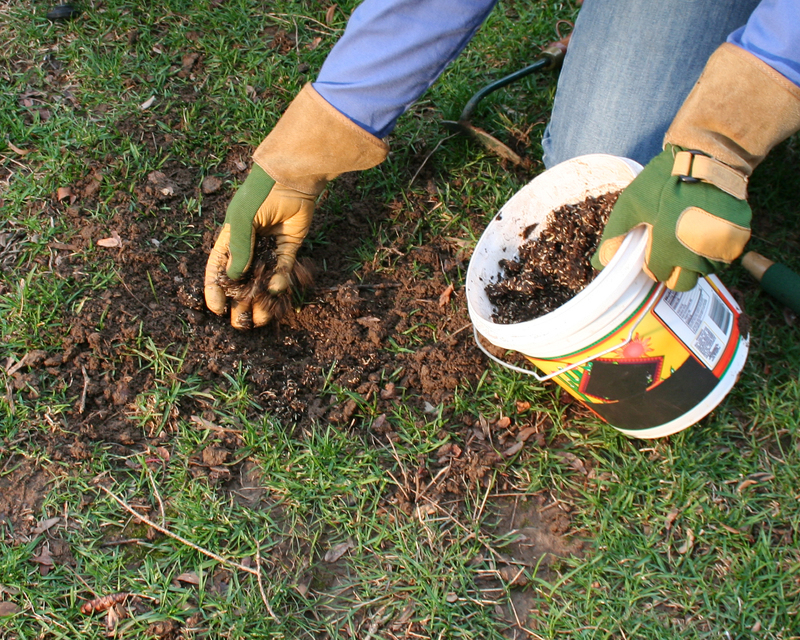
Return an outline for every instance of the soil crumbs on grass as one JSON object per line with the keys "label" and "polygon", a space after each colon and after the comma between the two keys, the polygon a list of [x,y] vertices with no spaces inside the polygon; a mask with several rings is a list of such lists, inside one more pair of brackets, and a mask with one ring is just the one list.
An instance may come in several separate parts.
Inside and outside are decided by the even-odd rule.
{"label": "soil crumbs on grass", "polygon": [[501,272],[499,280],[484,287],[487,296],[496,309],[492,317],[497,324],[510,324],[532,320],[555,310],[580,292],[592,281],[596,274],[591,264],[591,260],[611,211],[619,196],[620,191],[596,196],[590,196],[578,203],[563,205],[549,214],[545,226],[533,240],[526,240],[535,231],[535,225],[522,230],[522,237],[527,241],[520,245],[516,259],[500,261]]}
{"label": "soil crumbs on grass", "polygon": [[[62,277],[79,279],[97,270],[98,250],[105,268],[116,272],[119,284],[84,300],[63,322],[67,331],[60,352],[19,354],[8,380],[13,391],[33,401],[47,388],[61,389],[72,404],[64,415],[51,420],[51,428],[32,431],[51,460],[79,466],[91,458],[97,444],[121,457],[169,448],[177,417],[203,428],[217,417],[201,393],[187,395],[167,406],[151,406],[152,419],[142,420],[142,404],[155,387],[194,381],[199,391],[217,384],[227,387],[243,368],[258,405],[299,439],[322,422],[344,429],[364,429],[377,448],[399,440],[389,416],[402,404],[434,415],[462,381],[477,382],[487,366],[473,339],[462,291],[449,285],[459,281],[468,257],[458,241],[437,237],[404,253],[394,247],[378,247],[373,260],[351,277],[352,255],[378,219],[398,238],[422,222],[437,189],[430,188],[427,195],[409,194],[412,207],[397,201],[387,205],[358,193],[356,175],[344,175],[331,187],[352,202],[344,220],[328,221],[323,197],[310,237],[324,224],[327,241],[306,252],[318,269],[313,288],[279,324],[241,333],[205,308],[202,288],[205,263],[233,189],[204,190],[202,218],[191,221],[182,203],[200,196],[200,172],[169,161],[130,194],[118,192],[108,204],[118,211],[106,222],[93,215],[103,171],[90,167],[85,179],[71,186],[72,198],[45,207],[68,217],[76,233],[51,246],[50,264]],[[459,504],[468,487],[500,492],[514,489],[503,467],[523,446],[546,447],[549,418],[520,399],[517,413],[490,422],[482,416],[444,414],[449,441],[408,473],[407,487],[398,487],[385,499],[415,518],[437,503],[448,509]],[[52,475],[26,463],[6,474],[0,487],[0,529],[18,541],[29,540],[41,525],[35,518]],[[224,435],[191,458],[192,471],[223,491],[235,491],[252,461],[235,459],[241,441]],[[550,509],[541,516],[541,529],[550,540],[546,549],[576,553],[561,515]],[[216,174],[224,179],[242,181],[246,175],[248,150],[235,147]],[[88,252],[105,238],[104,248]],[[583,410],[575,404],[566,412]]]}

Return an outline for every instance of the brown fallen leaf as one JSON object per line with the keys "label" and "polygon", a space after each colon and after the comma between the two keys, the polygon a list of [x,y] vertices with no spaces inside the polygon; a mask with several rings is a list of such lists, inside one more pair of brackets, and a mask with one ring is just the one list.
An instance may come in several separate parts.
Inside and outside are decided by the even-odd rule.
{"label": "brown fallen leaf", "polygon": [[342,556],[355,546],[351,539],[347,541],[338,544],[326,552],[324,560],[329,563],[333,563],[340,559]]}
{"label": "brown fallen leaf", "polygon": [[555,452],[556,456],[566,463],[574,470],[584,475],[588,473],[584,464],[577,456],[569,452],[562,452]]}
{"label": "brown fallen leaf", "polygon": [[12,151],[21,156],[24,156],[32,152],[30,150],[21,148],[15,145],[11,141],[7,141],[7,145]]}
{"label": "brown fallen leaf", "polygon": [[524,441],[517,441],[516,443],[504,451],[503,451],[502,455],[507,458],[512,456],[522,449],[524,445]]}
{"label": "brown fallen leaf", "polygon": [[64,186],[57,189],[57,200],[60,202],[67,199],[71,198],[73,194],[70,186]]}
{"label": "brown fallen leaf", "polygon": [[449,303],[452,296],[454,292],[454,286],[451,282],[439,296],[438,304],[440,308],[445,306]]}
{"label": "brown fallen leaf", "polygon": [[312,42],[308,44],[306,48],[310,51],[314,51],[321,43],[323,38],[319,37],[315,37],[312,41]]}
{"label": "brown fallen leaf", "polygon": [[503,417],[499,418],[495,424],[496,429],[507,429],[511,425],[511,421],[510,417],[506,416],[501,416]]}
{"label": "brown fallen leaf", "polygon": [[112,231],[112,237],[100,239],[97,241],[97,245],[106,248],[113,248],[122,246],[122,240],[116,231]]}
{"label": "brown fallen leaf", "polygon": [[687,528],[686,531],[687,536],[685,541],[677,550],[679,554],[683,555],[689,552],[694,547],[695,536],[692,529]]}
{"label": "brown fallen leaf", "polygon": [[196,572],[191,571],[189,572],[185,572],[177,576],[176,579],[177,581],[195,585],[199,585],[200,579]]}
{"label": "brown fallen leaf", "polygon": [[45,544],[42,548],[39,555],[31,558],[31,561],[39,564],[39,571],[42,576],[46,576],[51,568],[53,567],[54,563],[53,559],[50,553],[49,545]]}
{"label": "brown fallen leaf", "polygon": [[60,522],[61,518],[59,517],[53,517],[39,522],[38,526],[33,530],[34,535],[38,535],[46,531],[59,522]]}
{"label": "brown fallen leaf", "polygon": [[0,603],[0,618],[10,616],[18,613],[21,609],[18,605],[12,602],[4,601]]}
{"label": "brown fallen leaf", "polygon": [[667,515],[665,519],[665,529],[668,534],[672,527],[680,512],[678,509],[674,508]]}
{"label": "brown fallen leaf", "polygon": [[519,432],[516,439],[521,442],[525,442],[532,435],[536,433],[537,429],[534,427],[528,427]]}
{"label": "brown fallen leaf", "polygon": [[326,9],[325,20],[326,24],[330,25],[334,19],[337,6],[335,3]]}
{"label": "brown fallen leaf", "polygon": [[371,429],[378,431],[383,427],[387,420],[387,417],[385,413],[378,415],[371,425]]}

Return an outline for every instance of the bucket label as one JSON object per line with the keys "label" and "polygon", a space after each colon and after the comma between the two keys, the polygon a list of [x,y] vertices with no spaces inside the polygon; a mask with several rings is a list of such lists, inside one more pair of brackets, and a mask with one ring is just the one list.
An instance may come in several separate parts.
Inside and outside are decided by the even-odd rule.
{"label": "bucket label", "polygon": [[654,313],[664,321],[684,344],[688,346],[698,359],[710,369],[714,369],[722,356],[733,330],[733,313],[706,279],[699,279],[697,287],[687,292],[675,292],[668,289],[655,307]]}

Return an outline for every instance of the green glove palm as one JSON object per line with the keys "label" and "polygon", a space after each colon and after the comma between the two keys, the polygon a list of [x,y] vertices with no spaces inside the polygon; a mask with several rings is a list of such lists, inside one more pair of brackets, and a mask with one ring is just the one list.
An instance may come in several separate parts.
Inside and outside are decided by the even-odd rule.
{"label": "green glove palm", "polygon": [[[250,267],[253,259],[256,240],[259,235],[274,235],[276,239],[275,254],[278,262],[268,285],[269,295],[278,296],[288,288],[296,254],[310,226],[315,206],[315,196],[302,193],[278,183],[255,163],[248,177],[236,193],[228,207],[222,228],[207,262],[204,281],[206,304],[215,313],[222,315],[227,309],[227,297],[219,282],[224,274],[232,281],[239,280]],[[247,298],[231,302],[231,325],[243,329],[266,324],[270,319],[268,303]]]}
{"label": "green glove palm", "polygon": [[676,154],[682,149],[668,144],[664,151],[653,159],[620,195],[602,235],[599,248],[592,259],[592,265],[601,270],[611,259],[629,231],[642,225],[646,226],[649,234],[644,269],[654,280],[665,282],[669,288],[679,291],[687,291],[694,287],[699,276],[715,272],[721,265],[729,263],[740,255],[750,236],[751,210],[745,199],[740,199],[707,182],[682,180],[680,175],[673,175]]}

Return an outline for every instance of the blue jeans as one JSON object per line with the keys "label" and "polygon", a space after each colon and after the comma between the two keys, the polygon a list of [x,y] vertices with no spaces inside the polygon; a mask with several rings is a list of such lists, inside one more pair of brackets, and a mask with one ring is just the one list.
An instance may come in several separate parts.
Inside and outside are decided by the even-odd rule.
{"label": "blue jeans", "polygon": [[749,15],[758,4],[758,0],[585,0],[578,17],[558,83],[553,111],[543,139],[544,163],[547,168],[575,156],[591,153],[608,153],[633,159],[644,165],[661,151],[663,137],[672,120],[702,71],[707,59],[732,31],[745,24]]}

